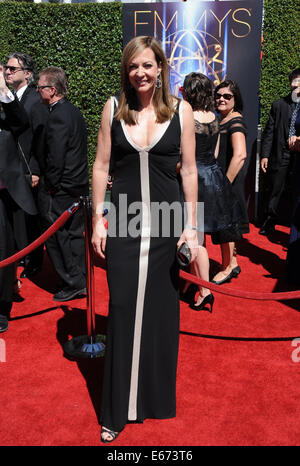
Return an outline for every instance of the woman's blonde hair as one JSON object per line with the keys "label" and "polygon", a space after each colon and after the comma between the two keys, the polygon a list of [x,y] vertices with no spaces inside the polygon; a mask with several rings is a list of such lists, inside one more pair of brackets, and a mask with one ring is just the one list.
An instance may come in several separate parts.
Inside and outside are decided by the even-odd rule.
{"label": "woman's blonde hair", "polygon": [[133,57],[147,48],[149,48],[153,51],[157,63],[161,68],[160,78],[161,82],[161,87],[155,87],[153,99],[153,104],[156,115],[156,119],[158,123],[162,123],[170,119],[174,113],[174,99],[170,92],[169,85],[169,76],[167,60],[163,50],[161,46],[157,40],[150,36],[139,36],[132,39],[126,46],[123,52],[121,66],[121,94],[119,100],[118,108],[115,116],[117,120],[123,119],[127,125],[136,125],[136,112],[139,107],[138,97],[135,90],[130,84],[128,72],[128,65]]}

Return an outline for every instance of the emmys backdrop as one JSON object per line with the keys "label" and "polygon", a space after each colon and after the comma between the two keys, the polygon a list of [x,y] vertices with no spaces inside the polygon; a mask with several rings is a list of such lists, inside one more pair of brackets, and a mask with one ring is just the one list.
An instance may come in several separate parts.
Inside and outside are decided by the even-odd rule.
{"label": "emmys backdrop", "polygon": [[228,78],[236,81],[240,88],[244,102],[244,115],[248,131],[247,141],[248,157],[245,167],[245,173],[251,164],[250,176],[247,176],[247,198],[254,193],[255,173],[255,158],[259,105],[259,87],[262,15],[263,0],[252,0],[213,2],[200,0],[196,2],[174,3],[135,3],[123,5],[123,38],[124,46],[132,38],[139,35],[152,35],[161,42],[168,60],[171,90],[174,94],[180,97],[179,88],[183,83],[185,75],[193,71],[197,71],[206,74],[216,85]]}

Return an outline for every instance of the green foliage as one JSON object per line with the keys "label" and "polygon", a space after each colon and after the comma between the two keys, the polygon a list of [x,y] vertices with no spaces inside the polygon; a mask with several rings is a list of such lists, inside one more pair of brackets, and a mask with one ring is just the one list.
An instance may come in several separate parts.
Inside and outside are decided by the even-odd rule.
{"label": "green foliage", "polygon": [[5,61],[8,54],[15,51],[24,52],[32,56],[39,71],[48,66],[61,66],[66,72],[69,79],[69,100],[81,110],[85,118],[89,133],[89,164],[91,168],[95,156],[97,135],[101,114],[105,101],[120,88],[120,62],[122,50],[122,4],[117,2],[96,4],[36,4],[12,3],[0,3],[0,62]]}
{"label": "green foliage", "polygon": [[289,84],[288,75],[292,70],[300,66],[300,50],[299,46],[300,40],[300,25],[299,0],[264,0],[264,18],[263,37],[264,35],[262,68],[260,89],[261,99],[261,123],[263,127],[265,126],[268,116],[272,101],[280,97],[288,94],[290,90]]}
{"label": "green foliage", "polygon": [[[69,99],[83,111],[89,131],[89,163],[91,167],[96,152],[96,141],[101,112],[106,99],[120,88],[120,62],[122,50],[122,4],[118,2],[107,3],[69,4],[46,3],[42,4],[15,2],[0,2],[0,61],[5,61],[7,55],[13,51],[26,52],[34,58],[38,71],[51,64],[63,67],[69,76]],[[298,0],[264,0],[264,41],[260,92],[261,96],[261,125],[265,125],[272,101],[289,92],[288,73],[299,65],[299,42],[300,20]]]}

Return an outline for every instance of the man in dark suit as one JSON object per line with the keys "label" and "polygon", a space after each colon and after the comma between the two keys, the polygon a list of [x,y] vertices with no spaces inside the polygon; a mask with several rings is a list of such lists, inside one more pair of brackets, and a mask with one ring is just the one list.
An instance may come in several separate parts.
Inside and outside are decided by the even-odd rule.
{"label": "man in dark suit", "polygon": [[[21,210],[32,216],[36,214],[37,211],[30,187],[25,178],[25,173],[23,165],[18,153],[17,144],[17,138],[28,128],[29,124],[27,116],[24,110],[6,86],[2,70],[2,66],[0,66],[0,99],[3,109],[0,120],[0,233],[0,262],[15,253],[15,220],[18,213]],[[8,327],[8,320],[10,315],[12,304],[15,275],[15,265],[13,264],[0,269],[0,332],[6,331]]]}
{"label": "man in dark suit", "polygon": [[[65,72],[59,67],[50,67],[43,70],[40,74],[38,85],[41,101],[50,111],[45,130],[45,148],[42,152],[39,162],[41,169],[41,176],[39,185],[38,198],[41,215],[47,229],[65,210],[78,200],[81,195],[88,195],[89,187],[87,156],[87,133],[85,123],[81,112],[67,100],[67,80]],[[61,289],[52,298],[57,301],[67,301],[86,293],[85,270],[85,249],[83,231],[83,216],[82,209],[79,209],[58,232],[46,242],[46,248],[49,256],[56,270],[62,281]]]}
{"label": "man in dark suit", "polygon": [[270,192],[265,220],[259,232],[261,235],[268,235],[274,230],[278,216],[277,212],[277,208],[286,183],[287,178],[291,168],[292,159],[288,144],[289,129],[291,117],[295,105],[290,97],[293,90],[292,83],[294,79],[300,76],[300,67],[289,74],[289,80],[291,88],[291,93],[287,96],[274,101],[271,108],[268,121],[263,134],[261,149],[261,168],[264,173],[268,172],[268,179],[270,187]]}
{"label": "man in dark suit", "polygon": [[[36,200],[37,194],[37,185],[39,180],[40,170],[36,157],[36,153],[39,149],[38,147],[42,142],[43,133],[44,127],[48,117],[48,113],[45,107],[41,104],[38,92],[36,90],[36,83],[37,75],[32,58],[28,55],[23,53],[16,52],[9,55],[7,61],[5,68],[5,77],[7,85],[12,87],[16,97],[24,108],[29,118],[29,127],[18,137],[18,144],[19,154],[24,164],[28,180],[31,181],[33,194]],[[19,237],[17,238],[19,249],[32,242],[41,234],[41,229],[39,217],[37,216],[33,218],[20,212],[18,220],[19,224]],[[21,274],[21,278],[26,278],[35,275],[42,265],[43,251],[43,245],[25,258],[25,268]]]}

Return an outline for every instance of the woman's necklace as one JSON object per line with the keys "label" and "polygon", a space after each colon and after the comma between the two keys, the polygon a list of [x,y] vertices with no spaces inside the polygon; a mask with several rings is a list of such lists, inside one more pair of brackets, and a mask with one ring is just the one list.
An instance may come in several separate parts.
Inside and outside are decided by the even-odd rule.
{"label": "woman's necklace", "polygon": [[234,113],[235,110],[233,108],[223,117],[225,118],[221,118],[221,123],[226,123],[229,119],[230,121],[230,116],[233,112]]}

